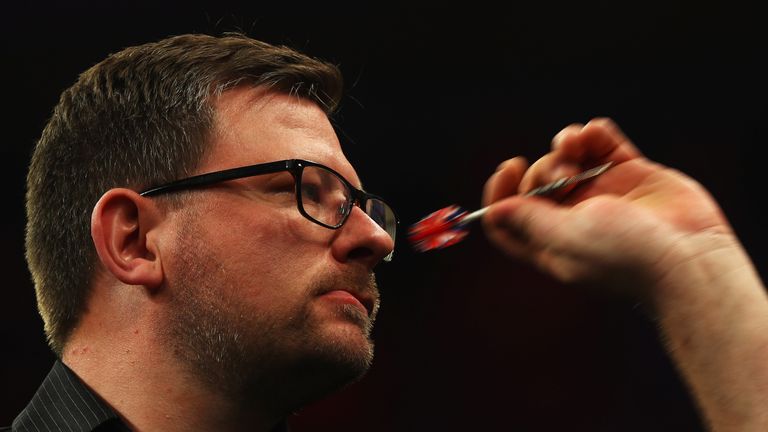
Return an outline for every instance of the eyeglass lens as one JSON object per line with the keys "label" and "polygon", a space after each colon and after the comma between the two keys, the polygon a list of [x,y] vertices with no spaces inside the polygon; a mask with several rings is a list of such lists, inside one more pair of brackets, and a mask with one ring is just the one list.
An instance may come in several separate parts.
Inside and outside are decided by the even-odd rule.
{"label": "eyeglass lens", "polygon": [[389,234],[392,239],[395,239],[396,232],[395,231],[397,222],[394,212],[387,204],[380,200],[375,198],[372,198],[367,201],[365,211],[371,218]]}
{"label": "eyeglass lens", "polygon": [[350,192],[340,178],[331,172],[322,168],[314,166],[308,166],[303,169],[301,180],[301,198],[304,211],[311,217],[321,223],[335,227],[341,223],[349,210]]}
{"label": "eyeglass lens", "polygon": [[[351,192],[341,178],[332,172],[317,166],[305,166],[301,176],[301,204],[306,214],[321,223],[334,227],[339,226],[351,210],[352,203]],[[396,218],[391,208],[385,203],[378,199],[372,198],[366,201],[364,212],[393,238],[395,238]]]}

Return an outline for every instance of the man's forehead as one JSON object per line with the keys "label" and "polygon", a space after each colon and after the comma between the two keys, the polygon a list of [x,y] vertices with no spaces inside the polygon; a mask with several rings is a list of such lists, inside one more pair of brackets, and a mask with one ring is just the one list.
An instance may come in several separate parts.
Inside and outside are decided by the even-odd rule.
{"label": "man's forehead", "polygon": [[213,105],[215,109],[212,148],[207,161],[216,165],[216,170],[286,159],[305,159],[325,165],[337,171],[355,186],[362,189],[362,184],[356,172],[343,153],[337,135],[325,112],[313,101],[293,95],[270,90],[263,87],[239,86],[228,90],[218,95]]}
{"label": "man's forehead", "polygon": [[240,86],[227,90],[216,97],[213,104],[217,120],[227,119],[235,119],[245,116],[261,116],[272,119],[278,119],[283,125],[300,127],[306,124],[318,122],[328,122],[327,114],[312,100],[278,91],[270,90],[262,86],[255,87],[251,86]]}

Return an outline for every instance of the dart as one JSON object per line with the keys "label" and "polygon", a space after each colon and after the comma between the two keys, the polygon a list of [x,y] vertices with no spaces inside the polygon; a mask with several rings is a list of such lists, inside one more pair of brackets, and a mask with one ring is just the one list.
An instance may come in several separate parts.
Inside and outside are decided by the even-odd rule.
{"label": "dart", "polygon": [[[465,238],[468,233],[468,227],[472,222],[481,218],[487,212],[488,206],[470,213],[456,205],[451,205],[430,214],[411,226],[408,232],[408,239],[415,249],[422,252],[443,248],[456,244]],[[601,174],[611,167],[612,161],[569,177],[565,177],[534,189],[526,193],[525,196],[544,196],[572,185],[578,184]]]}

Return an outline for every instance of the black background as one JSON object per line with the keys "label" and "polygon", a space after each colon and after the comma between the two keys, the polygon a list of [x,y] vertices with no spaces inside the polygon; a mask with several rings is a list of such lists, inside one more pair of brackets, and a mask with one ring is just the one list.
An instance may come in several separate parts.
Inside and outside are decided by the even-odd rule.
{"label": "black background", "polygon": [[[749,5],[731,2],[581,2],[489,5],[475,2],[420,4],[279,5],[254,3],[220,5],[93,1],[3,6],[2,29],[3,136],[2,291],[0,298],[2,357],[0,424],[8,424],[33,393],[54,359],[46,347],[23,254],[24,179],[30,151],[60,94],[83,70],[121,48],[180,33],[240,30],[256,38],[287,45],[339,64],[347,79],[347,96],[337,119],[347,155],[370,190],[391,200],[406,226],[427,213],[451,203],[477,208],[483,183],[502,160],[519,154],[534,160],[547,152],[550,138],[567,124],[601,116],[613,117],[648,157],[681,170],[701,181],[718,200],[765,278],[766,228],[760,208],[764,197],[761,150],[766,141],[764,16]],[[292,422],[295,430],[497,430],[674,431],[703,429],[693,404],[656,336],[655,325],[635,302],[619,296],[563,286],[530,269],[505,259],[476,228],[463,243],[440,252],[416,254],[401,236],[395,261],[378,269],[384,302],[375,334],[378,356],[368,378],[298,413]]]}

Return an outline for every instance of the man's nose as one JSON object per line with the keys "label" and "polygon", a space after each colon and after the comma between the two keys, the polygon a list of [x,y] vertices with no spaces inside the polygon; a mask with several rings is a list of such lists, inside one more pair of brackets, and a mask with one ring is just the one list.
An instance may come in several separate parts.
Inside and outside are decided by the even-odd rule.
{"label": "man's nose", "polygon": [[348,219],[343,226],[339,229],[339,233],[334,240],[332,246],[332,252],[335,259],[340,262],[346,262],[355,261],[360,262],[371,269],[394,250],[394,241],[386,231],[357,206],[353,206]]}

